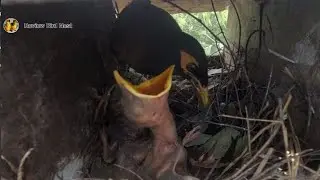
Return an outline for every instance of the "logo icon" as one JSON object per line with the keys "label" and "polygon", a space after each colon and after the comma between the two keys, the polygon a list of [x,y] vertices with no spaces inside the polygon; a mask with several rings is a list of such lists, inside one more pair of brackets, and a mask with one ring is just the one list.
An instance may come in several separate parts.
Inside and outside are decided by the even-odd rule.
{"label": "logo icon", "polygon": [[17,20],[14,18],[8,18],[4,21],[3,26],[4,30],[8,33],[13,33],[17,32],[19,28],[19,24],[18,20]]}

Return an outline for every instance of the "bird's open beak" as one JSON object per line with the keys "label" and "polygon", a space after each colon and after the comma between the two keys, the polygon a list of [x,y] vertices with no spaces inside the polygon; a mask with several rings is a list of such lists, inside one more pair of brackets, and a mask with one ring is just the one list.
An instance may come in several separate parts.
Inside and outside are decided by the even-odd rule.
{"label": "bird's open beak", "polygon": [[133,95],[140,98],[145,99],[152,99],[163,96],[163,95],[168,93],[171,88],[172,84],[172,78],[174,69],[174,65],[172,65],[160,74],[157,76],[152,78],[152,79],[145,81],[138,85],[134,85],[129,82],[122,77],[119,73],[118,71],[114,71],[114,76],[117,83],[117,84],[126,89]]}
{"label": "bird's open beak", "polygon": [[[170,67],[157,76],[149,80],[147,80],[138,85],[134,85],[129,82],[122,77],[118,72],[119,71],[114,71],[114,76],[117,83],[121,91],[122,95],[120,101],[126,117],[141,127],[154,127],[159,125],[163,123],[163,119],[170,119],[170,113],[168,113],[168,100],[169,92],[171,88],[172,84],[172,78],[174,66],[170,66]],[[164,134],[167,132],[163,132]]]}

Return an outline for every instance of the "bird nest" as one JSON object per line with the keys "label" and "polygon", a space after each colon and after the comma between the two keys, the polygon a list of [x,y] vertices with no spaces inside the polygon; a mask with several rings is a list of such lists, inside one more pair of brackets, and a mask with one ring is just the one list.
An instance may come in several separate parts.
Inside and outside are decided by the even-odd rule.
{"label": "bird nest", "polygon": [[[174,77],[169,99],[170,108],[174,117],[179,141],[187,151],[189,175],[203,179],[229,180],[248,179],[310,179],[319,177],[320,171],[308,167],[317,153],[307,147],[317,147],[319,135],[312,139],[313,133],[318,133],[316,120],[320,118],[319,86],[311,80],[319,78],[319,62],[312,63],[312,67],[292,66],[285,67],[282,76],[276,77],[281,83],[274,83],[275,70],[271,68],[266,76],[260,76],[258,81],[253,80],[252,73],[247,71],[245,65],[239,65],[235,68],[231,69],[209,57],[209,64],[214,64],[209,69],[210,75],[209,84],[211,104],[209,110],[204,112],[199,108],[194,91],[190,83],[181,77]],[[66,171],[79,175],[75,179],[89,178],[94,179],[143,179],[143,168],[133,171],[131,167],[140,165],[133,163],[132,154],[138,155],[150,149],[150,132],[126,121],[119,103],[121,95],[117,86],[110,86],[103,90],[89,89],[90,99],[83,96],[76,101],[62,100],[55,95],[49,96],[50,90],[67,84],[53,84],[44,80],[43,68],[49,64],[46,60],[51,60],[52,51],[42,56],[29,58],[30,62],[19,61],[26,58],[22,52],[19,58],[13,53],[8,57],[2,56],[3,67],[1,69],[0,84],[9,84],[0,88],[0,117],[6,120],[0,122],[1,132],[1,147],[0,175],[8,179],[44,179],[59,178]],[[134,72],[130,72],[125,75],[131,81],[137,83],[149,78]],[[310,57],[309,43],[301,42],[299,58]],[[59,69],[60,74],[68,74],[70,69],[63,69],[66,60],[61,56],[61,65],[52,69]],[[241,63],[244,57],[239,53],[233,58]],[[301,139],[312,141],[309,146],[302,143]],[[22,46],[11,49],[15,51],[28,48]],[[43,64],[36,64],[35,59],[41,59]],[[127,145],[117,150],[117,144]],[[114,163],[116,158],[120,158],[122,163]],[[77,90],[69,87],[74,95]],[[80,167],[76,174],[73,167]],[[58,81],[66,77],[57,77]],[[77,114],[76,118],[68,115]],[[78,54],[73,53],[71,58]],[[20,72],[15,74],[9,71]]]}
{"label": "bird nest", "polygon": [[[298,76],[297,69],[293,74],[294,68],[286,68],[286,77],[281,85],[275,85],[272,80],[273,70],[263,83],[252,82],[243,67],[228,72],[226,68],[221,72],[222,64],[218,67],[210,67],[211,76],[209,82],[211,105],[210,111],[203,112],[199,107],[191,85],[181,77],[174,77],[169,99],[170,108],[175,118],[177,132],[183,146],[187,151],[188,167],[190,175],[203,179],[253,179],[301,177],[318,177],[318,172],[306,166],[309,160],[316,155],[315,151],[306,149],[300,143],[293,127],[296,122],[295,117],[303,118],[304,120],[316,118],[319,99],[312,89],[304,90],[304,85],[290,82],[304,82],[303,76]],[[41,163],[36,166],[31,166],[40,168],[37,177],[51,177],[57,173],[59,169],[70,168],[69,162],[75,159],[80,160],[81,170],[79,177],[83,176],[95,178],[114,179],[124,178],[131,179],[141,179],[143,172],[139,171],[133,171],[127,167],[140,166],[131,162],[130,155],[145,151],[150,149],[150,132],[144,130],[125,120],[119,102],[120,94],[117,86],[107,87],[102,94],[95,90],[90,90],[92,98],[83,100],[76,106],[85,111],[81,113],[81,122],[71,122],[59,120],[59,107],[43,104],[40,92],[32,99],[39,99],[33,103],[39,109],[29,106],[24,106],[38,111],[34,116],[24,114],[24,109],[18,109],[12,116],[13,121],[6,121],[3,130],[7,127],[15,127],[16,134],[11,134],[10,143],[4,141],[6,154],[18,154],[21,159],[13,160],[5,155],[1,156],[3,165],[8,173],[7,177],[23,176],[24,172],[32,171],[28,167],[32,163]],[[115,144],[128,144],[124,148],[118,151],[125,155],[121,164],[115,164],[113,159],[117,156],[114,151]],[[125,77],[136,83],[149,78],[130,71]],[[313,107],[315,116],[309,117],[308,113],[303,112],[297,113],[296,109],[304,107]],[[24,118],[20,121],[13,120],[18,116]],[[309,94],[310,98],[309,102],[304,99]],[[53,116],[56,121],[49,121]],[[15,152],[7,152],[13,148]],[[30,121],[27,117],[33,117]],[[293,84],[298,87],[293,88]]]}
{"label": "bird nest", "polygon": [[[200,179],[233,179],[296,178],[317,177],[319,173],[307,166],[311,157],[315,157],[316,152],[299,143],[300,136],[296,135],[295,120],[292,116],[296,116],[295,109],[297,102],[301,102],[306,92],[293,88],[289,82],[300,81],[302,77],[295,71],[296,77],[290,77],[295,68],[286,68],[286,74],[282,81],[288,84],[275,85],[272,80],[273,71],[271,70],[268,78],[262,83],[252,82],[244,68],[239,68],[229,72],[221,67],[212,67],[208,71],[212,73],[209,82],[211,106],[209,111],[204,112],[199,109],[197,100],[191,84],[183,78],[178,76],[173,78],[173,86],[169,98],[169,104],[175,118],[177,132],[183,146],[187,150],[190,174]],[[90,146],[100,144],[99,148],[87,150],[85,156],[87,168],[118,169],[121,175],[114,175],[117,170],[104,174],[105,178],[110,177],[136,179],[144,179],[140,171],[134,172],[119,164],[112,164],[115,154],[109,154],[112,158],[101,155],[107,151],[105,148],[107,136],[96,133],[95,140]],[[137,136],[139,129],[131,125],[121,123],[112,127],[110,135],[117,136],[117,141],[131,144],[122,152],[131,154],[130,149],[139,144],[141,152],[150,146],[145,139],[151,136],[146,132],[141,136]],[[119,105],[106,112],[106,106],[112,106],[117,100],[119,94],[115,93],[114,100],[110,92],[117,91],[113,88],[106,91],[106,96],[101,100],[102,114],[108,114],[111,110],[120,114]],[[138,83],[149,78],[130,70],[125,76],[133,82]],[[105,117],[98,124],[91,132],[100,132],[105,126]],[[109,166],[96,166],[96,161],[109,164]],[[117,116],[116,122],[124,122],[121,116]],[[129,162],[125,162],[128,167],[133,166]],[[304,113],[303,117],[307,119],[308,115]],[[124,161],[131,161],[127,157]],[[109,114],[107,119],[111,121]]]}

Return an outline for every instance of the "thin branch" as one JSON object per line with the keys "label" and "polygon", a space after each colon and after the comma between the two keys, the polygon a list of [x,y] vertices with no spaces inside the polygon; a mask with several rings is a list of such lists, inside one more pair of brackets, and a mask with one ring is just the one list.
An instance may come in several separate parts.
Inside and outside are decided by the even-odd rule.
{"label": "thin branch", "polygon": [[24,155],[21,160],[18,168],[17,179],[18,180],[23,180],[24,176],[24,170],[23,172],[24,165],[27,159],[33,151],[34,149],[35,148],[30,148]]}
{"label": "thin branch", "polygon": [[226,179],[229,180],[236,178],[234,177],[236,177],[250,165],[265,149],[271,142],[277,134],[280,128],[280,126],[277,126],[273,132],[270,136],[269,138],[262,146],[254,156],[247,162],[235,173],[229,178]]}
{"label": "thin branch", "polygon": [[16,174],[17,174],[18,170],[16,166],[11,162],[7,159],[6,158],[5,156],[1,155],[1,159],[7,163],[7,164],[10,168],[10,170]]}
{"label": "thin branch", "polygon": [[219,116],[227,118],[238,119],[243,120],[254,121],[261,122],[265,122],[272,123],[270,122],[277,123],[281,123],[277,120],[274,120],[262,119],[248,118],[236,116],[228,115],[226,115],[222,114],[224,115],[219,115]]}
{"label": "thin branch", "polygon": [[269,48],[267,49],[270,54],[272,54],[277,57],[281,59],[291,63],[296,64],[296,62],[295,61],[290,59],[279,53]]}
{"label": "thin branch", "polygon": [[211,176],[213,173],[215,169],[220,162],[220,159],[216,160],[212,167],[207,175],[204,180],[208,180],[212,177]]}
{"label": "thin branch", "polygon": [[122,166],[117,164],[112,164],[115,166],[121,169],[125,170],[129,172],[135,176],[140,180],[143,180],[143,178],[136,173],[131,170],[126,168]]}
{"label": "thin branch", "polygon": [[267,100],[267,99],[269,92],[271,82],[273,74],[273,66],[272,64],[269,76],[269,78],[268,82],[267,87],[263,101],[261,105],[261,108],[258,114],[258,116],[259,118],[264,109],[263,107],[264,107]]}
{"label": "thin branch", "polygon": [[228,49],[227,50],[231,53],[234,52],[229,48],[228,47],[217,35],[216,35],[198,18],[193,15],[189,12],[176,4],[168,0],[165,0],[165,2],[171,5],[176,8],[177,8],[183,12],[187,14],[193,18],[205,28],[214,38],[222,44],[223,44],[224,47]]}
{"label": "thin branch", "polygon": [[258,176],[262,171],[266,165],[271,156],[274,151],[274,150],[273,148],[269,148],[268,152],[266,154],[260,164],[253,176],[254,177]]}
{"label": "thin branch", "polygon": [[[252,153],[251,144],[250,142],[251,140],[250,127],[250,121],[246,120],[247,128],[248,143],[249,154],[251,157]],[[249,118],[249,116],[248,111],[246,105],[245,107],[246,113],[246,117]]]}
{"label": "thin branch", "polygon": [[229,48],[227,49],[231,49],[230,44],[229,44],[227,39],[224,33],[221,25],[217,14],[216,11],[213,1],[214,0],[211,0],[211,4],[213,9],[213,11],[215,15],[216,20],[218,24],[218,26],[222,34],[224,39],[225,39],[227,47]]}
{"label": "thin branch", "polygon": [[[229,163],[229,164],[222,172],[217,179],[219,179],[231,168],[244,156],[247,151],[248,148],[245,148],[241,154],[241,155],[236,158],[233,162]],[[273,127],[273,126],[277,124],[278,123],[272,123],[268,125],[261,129],[253,138],[250,143],[252,143],[266,131]]]}

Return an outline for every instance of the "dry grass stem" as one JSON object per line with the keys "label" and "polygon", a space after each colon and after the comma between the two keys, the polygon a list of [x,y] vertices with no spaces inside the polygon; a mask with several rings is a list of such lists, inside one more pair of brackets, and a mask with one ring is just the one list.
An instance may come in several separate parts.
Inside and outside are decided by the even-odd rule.
{"label": "dry grass stem", "polygon": [[127,171],[132,174],[140,180],[143,180],[143,178],[133,171],[122,166],[117,164],[113,164],[114,166]]}
{"label": "dry grass stem", "polygon": [[280,126],[276,126],[276,127],[273,132],[270,136],[268,140],[263,144],[255,155],[247,162],[243,165],[242,166],[240,169],[229,178],[225,179],[227,180],[231,180],[235,178],[251,164],[265,149],[271,142],[273,139],[277,134],[280,128]]}
{"label": "dry grass stem", "polygon": [[7,159],[6,158],[5,156],[1,155],[1,159],[5,161],[10,168],[12,172],[14,172],[16,175],[18,172],[18,168],[11,162]]}
{"label": "dry grass stem", "polygon": [[[250,127],[250,121],[246,120],[247,128],[248,143],[248,148],[250,157],[252,155],[251,142],[250,144],[251,138],[251,136],[250,132],[251,134]],[[246,115],[248,119],[249,117],[248,111],[246,106],[245,105]]]}
{"label": "dry grass stem", "polygon": [[27,159],[33,151],[34,149],[35,148],[30,148],[24,155],[21,160],[19,164],[17,176],[17,180],[23,180],[24,176],[24,165]]}
{"label": "dry grass stem", "polygon": [[273,148],[269,148],[266,154],[266,155],[263,156],[263,160],[261,162],[259,166],[255,172],[253,176],[254,177],[258,176],[262,171],[265,167],[269,160],[271,156],[274,151],[274,150]]}

